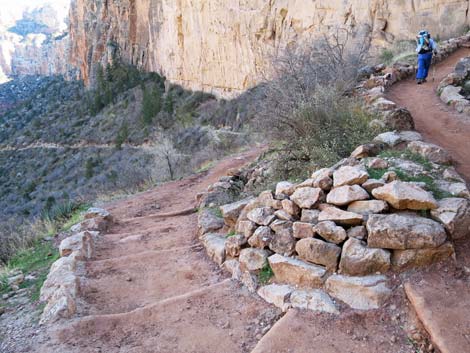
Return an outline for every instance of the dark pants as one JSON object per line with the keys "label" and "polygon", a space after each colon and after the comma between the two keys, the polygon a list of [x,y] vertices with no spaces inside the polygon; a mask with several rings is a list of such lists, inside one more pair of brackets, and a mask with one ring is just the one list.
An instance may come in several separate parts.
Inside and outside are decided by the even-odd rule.
{"label": "dark pants", "polygon": [[416,77],[416,79],[420,80],[425,79],[427,78],[430,67],[431,66],[433,53],[431,51],[430,53],[420,54],[418,54],[418,69]]}

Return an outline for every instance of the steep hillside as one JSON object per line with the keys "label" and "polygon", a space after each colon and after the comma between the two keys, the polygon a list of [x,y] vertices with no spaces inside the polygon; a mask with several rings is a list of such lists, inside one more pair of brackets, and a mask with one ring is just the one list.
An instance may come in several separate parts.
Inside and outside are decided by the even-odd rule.
{"label": "steep hillside", "polygon": [[207,91],[226,96],[239,94],[259,81],[269,62],[267,58],[293,43],[298,43],[331,32],[332,28],[344,26],[356,31],[358,41],[369,35],[375,49],[391,46],[395,42],[413,40],[417,31],[424,27],[440,38],[447,38],[463,31],[469,24],[468,12],[469,0],[432,0],[424,1],[358,0],[348,1],[314,0],[308,1],[286,0],[263,1],[257,0],[235,2],[227,0],[193,1],[145,0],[129,1],[76,0],[72,3],[70,15],[70,33],[72,45],[69,60],[79,68],[83,78],[87,81],[94,76],[94,63],[106,64],[117,47],[126,62],[134,64],[148,71],[155,71],[163,74],[172,82],[178,83],[187,88]]}
{"label": "steep hillside", "polygon": [[52,211],[63,203],[90,200],[102,194],[135,190],[143,184],[173,179],[194,171],[204,163],[246,144],[246,134],[240,131],[244,114],[240,112],[236,102],[218,101],[208,94],[187,91],[178,86],[165,84],[165,79],[155,74],[141,73],[134,68],[123,65],[116,65],[103,70],[96,90],[86,91],[81,81],[65,81],[60,77],[27,77],[0,86],[0,137],[0,203],[2,218],[14,216],[34,216]]}

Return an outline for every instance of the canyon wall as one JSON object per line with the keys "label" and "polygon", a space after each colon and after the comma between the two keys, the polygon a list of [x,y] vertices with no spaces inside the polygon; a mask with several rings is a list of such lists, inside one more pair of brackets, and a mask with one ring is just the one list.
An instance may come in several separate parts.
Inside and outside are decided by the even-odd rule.
{"label": "canyon wall", "polygon": [[41,75],[68,74],[74,71],[69,62],[69,52],[70,46],[68,32],[68,17],[70,0],[38,0],[34,2],[27,0],[15,0],[15,6],[11,6],[4,0],[0,0],[0,83],[7,80],[11,77],[29,75]]}
{"label": "canyon wall", "polygon": [[385,47],[396,41],[413,39],[418,30],[425,27],[441,39],[462,33],[469,23],[468,12],[470,0],[239,0],[72,0],[70,15],[70,63],[78,67],[85,81],[92,80],[96,62],[106,64],[118,50],[123,60],[147,70],[160,72],[173,82],[181,84],[187,88],[207,91],[223,96],[235,95],[254,85],[267,65],[269,55],[274,55],[291,43],[304,41],[329,31],[338,26],[344,26],[360,31],[371,31],[373,47]]}

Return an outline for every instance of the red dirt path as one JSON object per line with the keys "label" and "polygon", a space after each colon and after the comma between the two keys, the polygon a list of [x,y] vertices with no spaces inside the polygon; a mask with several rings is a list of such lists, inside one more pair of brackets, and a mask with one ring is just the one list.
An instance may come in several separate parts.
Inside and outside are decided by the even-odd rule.
{"label": "red dirt path", "polygon": [[435,67],[435,81],[432,80],[432,69],[427,83],[419,86],[411,79],[400,83],[393,86],[388,93],[388,97],[399,105],[408,108],[412,114],[416,126],[416,130],[423,134],[425,140],[441,146],[448,150],[452,155],[455,160],[457,169],[466,179],[468,183],[470,180],[470,117],[455,112],[451,107],[447,107],[440,99],[437,95],[437,87],[440,81],[451,72],[461,57],[470,56],[470,49],[465,48],[459,50]]}

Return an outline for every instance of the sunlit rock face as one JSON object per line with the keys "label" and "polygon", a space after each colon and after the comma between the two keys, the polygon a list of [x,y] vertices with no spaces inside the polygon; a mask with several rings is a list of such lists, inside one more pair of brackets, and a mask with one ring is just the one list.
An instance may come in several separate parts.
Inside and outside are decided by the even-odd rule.
{"label": "sunlit rock face", "polygon": [[418,1],[398,0],[275,0],[271,1],[251,0],[234,1],[222,0],[74,0],[71,5],[70,28],[71,46],[70,61],[80,68],[81,74],[86,81],[93,78],[94,64],[108,62],[117,49],[125,62],[135,64],[145,69],[163,73],[167,78],[188,88],[205,90],[224,96],[235,95],[258,83],[266,67],[270,57],[292,43],[305,41],[323,34],[338,26],[346,26],[362,32],[370,30],[374,47],[385,47],[396,41],[413,39],[417,31],[424,27],[443,38],[461,33],[469,22],[467,15],[469,0],[422,0]]}
{"label": "sunlit rock face", "polygon": [[68,14],[70,6],[70,0],[48,0],[36,1],[20,0],[16,1],[0,0],[0,82],[5,81],[9,77],[33,74],[48,75],[67,72],[70,68],[68,62],[69,37],[68,32]]}

